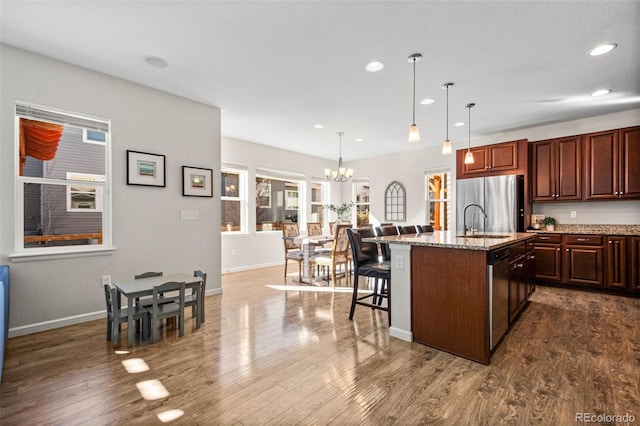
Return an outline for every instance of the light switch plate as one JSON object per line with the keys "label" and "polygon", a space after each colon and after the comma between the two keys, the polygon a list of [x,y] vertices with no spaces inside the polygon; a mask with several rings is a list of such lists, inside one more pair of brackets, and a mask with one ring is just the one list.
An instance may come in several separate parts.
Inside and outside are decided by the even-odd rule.
{"label": "light switch plate", "polygon": [[570,214],[570,218],[574,219],[577,218],[577,211],[571,211]]}

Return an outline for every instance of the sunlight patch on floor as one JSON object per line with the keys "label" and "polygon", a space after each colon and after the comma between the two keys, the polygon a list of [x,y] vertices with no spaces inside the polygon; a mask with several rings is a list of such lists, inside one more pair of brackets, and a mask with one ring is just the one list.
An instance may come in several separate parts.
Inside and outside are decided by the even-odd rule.
{"label": "sunlight patch on floor", "polygon": [[[316,292],[351,293],[353,292],[353,288],[345,287],[344,288],[322,287],[306,285],[264,285],[267,287],[278,290],[289,291]],[[358,289],[358,293],[368,293],[371,291]]]}

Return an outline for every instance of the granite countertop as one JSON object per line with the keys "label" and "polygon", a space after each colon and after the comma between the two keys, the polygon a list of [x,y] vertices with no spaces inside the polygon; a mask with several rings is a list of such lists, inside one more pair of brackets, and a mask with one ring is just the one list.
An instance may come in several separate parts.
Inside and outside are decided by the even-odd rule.
{"label": "granite countertop", "polygon": [[488,233],[486,237],[470,237],[458,236],[454,233],[450,231],[435,231],[430,233],[410,234],[381,237],[363,238],[364,242],[373,242],[425,246],[456,249],[489,251],[495,249],[534,237],[531,233],[514,233],[502,232]]}
{"label": "granite countertop", "polygon": [[604,224],[598,225],[588,225],[584,224],[580,225],[568,224],[556,224],[554,231],[547,231],[543,229],[537,230],[531,229],[526,231],[529,233],[546,233],[569,234],[582,234],[605,235],[617,235],[640,236],[640,225],[608,225]]}

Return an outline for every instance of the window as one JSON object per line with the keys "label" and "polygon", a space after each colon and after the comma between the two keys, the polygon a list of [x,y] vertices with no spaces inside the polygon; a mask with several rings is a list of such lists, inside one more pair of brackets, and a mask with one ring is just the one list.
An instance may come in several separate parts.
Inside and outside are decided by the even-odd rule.
{"label": "window", "polygon": [[227,167],[223,165],[221,173],[221,232],[230,233],[236,232],[237,233],[246,232],[247,224],[246,181],[247,174],[246,169],[241,166]]}
{"label": "window", "polygon": [[369,223],[370,202],[369,196],[370,190],[369,185],[369,181],[368,180],[364,181],[355,181],[353,184],[355,202],[356,226],[359,227]]}
{"label": "window", "polygon": [[451,187],[451,174],[448,168],[441,170],[433,170],[427,171],[425,176],[427,221],[433,226],[434,230],[448,230],[451,222],[451,205],[450,201]]}
{"label": "window", "polygon": [[405,190],[402,184],[394,180],[387,188],[385,195],[385,221],[398,221],[405,222],[405,217],[406,205]]}
{"label": "window", "polygon": [[299,194],[304,194],[304,176],[290,173],[263,169],[257,169],[255,183],[256,213],[256,231],[270,231],[281,230],[283,222],[298,222],[299,218],[303,217],[302,210],[304,203],[303,197]]}
{"label": "window", "polygon": [[326,205],[329,198],[329,185],[327,181],[313,180],[311,184],[311,207],[310,222],[319,223],[324,228],[328,227],[327,217],[328,218]]}
{"label": "window", "polygon": [[[18,168],[16,179],[16,230],[15,247],[17,254],[48,254],[69,252],[72,245],[75,253],[81,245],[81,251],[94,251],[97,245],[101,248],[110,247],[110,173],[107,168],[110,151],[110,122],[106,120],[29,104],[17,102],[15,119]],[[86,143],[87,136],[102,141]]]}

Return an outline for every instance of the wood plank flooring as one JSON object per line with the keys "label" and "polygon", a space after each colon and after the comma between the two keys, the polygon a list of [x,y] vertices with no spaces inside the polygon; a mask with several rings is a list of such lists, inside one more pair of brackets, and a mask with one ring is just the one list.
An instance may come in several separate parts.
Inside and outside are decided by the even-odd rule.
{"label": "wood plank flooring", "polygon": [[[106,319],[8,340],[3,381],[0,387],[0,423],[4,425],[65,425],[162,424],[157,414],[180,409],[172,425],[398,424],[491,425],[500,423],[558,425],[575,424],[575,413],[635,415],[635,425],[640,423],[640,299],[612,296],[539,286],[524,314],[501,344],[488,367],[418,344],[388,337],[387,313],[357,306],[354,321],[348,321],[351,292],[348,287],[328,288],[295,285],[290,277],[283,281],[282,266],[223,276],[224,295],[207,297],[206,321],[198,331],[188,313],[184,337],[178,338],[176,330],[167,327],[159,344],[137,341],[134,347],[126,348],[126,324],[119,349],[106,342]],[[154,400],[144,399],[136,384],[157,379],[170,395]],[[142,359],[150,370],[128,374],[121,361],[134,358]]]}

